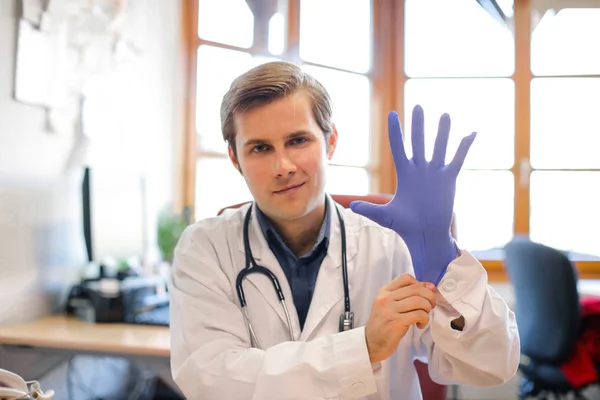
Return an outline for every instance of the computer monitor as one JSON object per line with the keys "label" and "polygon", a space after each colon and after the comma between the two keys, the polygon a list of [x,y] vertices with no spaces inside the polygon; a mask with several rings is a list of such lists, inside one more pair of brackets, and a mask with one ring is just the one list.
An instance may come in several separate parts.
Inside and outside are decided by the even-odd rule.
{"label": "computer monitor", "polygon": [[109,258],[117,261],[134,257],[142,257],[145,251],[146,239],[146,216],[144,180],[140,174],[116,169],[100,167],[89,167],[85,169],[82,187],[84,235],[89,262],[105,263]]}

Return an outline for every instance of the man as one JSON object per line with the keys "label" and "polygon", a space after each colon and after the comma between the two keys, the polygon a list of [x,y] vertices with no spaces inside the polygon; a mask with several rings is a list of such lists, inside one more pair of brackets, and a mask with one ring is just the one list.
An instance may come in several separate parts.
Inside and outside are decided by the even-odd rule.
{"label": "man", "polygon": [[[474,135],[464,138],[452,163],[444,164],[450,124],[448,115],[443,115],[431,163],[424,158],[423,111],[417,106],[413,115],[413,160],[406,159],[397,114],[389,114],[389,137],[397,171],[397,192],[390,204],[379,206],[366,203],[351,204],[352,211],[337,206],[325,192],[327,166],[337,146],[338,133],[331,120],[332,106],[326,91],[318,82],[292,63],[274,62],[256,67],[236,79],[223,99],[221,110],[222,130],[231,161],[245,179],[255,202],[225,215],[196,222],[182,236],[176,250],[170,285],[171,296],[172,376],[185,395],[192,399],[420,399],[421,395],[413,359],[428,361],[430,374],[436,382],[476,385],[500,385],[515,375],[519,357],[519,340],[513,313],[487,283],[486,270],[467,252],[459,252],[450,232],[456,178]],[[353,329],[343,330],[339,319],[345,317],[344,266],[346,262],[349,291]],[[280,301],[269,273],[278,281],[284,301]],[[246,264],[263,273],[244,273]],[[249,229],[246,244],[244,227]]]}

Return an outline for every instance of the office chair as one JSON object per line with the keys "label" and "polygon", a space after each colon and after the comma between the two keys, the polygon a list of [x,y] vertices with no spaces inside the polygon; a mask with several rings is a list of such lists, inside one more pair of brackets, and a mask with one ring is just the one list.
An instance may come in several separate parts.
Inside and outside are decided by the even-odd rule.
{"label": "office chair", "polygon": [[[446,399],[446,386],[434,382],[430,377],[427,364],[415,360],[414,365],[418,375],[423,397],[423,400],[435,400]],[[391,199],[393,195],[383,194],[370,194],[368,195],[331,195],[333,200],[345,208],[349,208],[351,202],[359,200],[366,201],[377,204],[387,204]],[[218,213],[219,216],[227,209],[234,208],[238,208],[248,203],[249,202],[243,202],[221,209]]]}
{"label": "office chair", "polygon": [[521,343],[521,362],[519,366],[522,376],[519,386],[519,395],[521,399],[528,397],[543,398],[551,394],[557,396],[575,394],[576,398],[583,398],[581,392],[570,385],[559,367],[575,350],[580,324],[580,307],[575,268],[565,254],[560,251],[544,245],[533,242],[526,238],[515,238],[505,246],[505,269],[514,287],[516,302],[516,316]]}

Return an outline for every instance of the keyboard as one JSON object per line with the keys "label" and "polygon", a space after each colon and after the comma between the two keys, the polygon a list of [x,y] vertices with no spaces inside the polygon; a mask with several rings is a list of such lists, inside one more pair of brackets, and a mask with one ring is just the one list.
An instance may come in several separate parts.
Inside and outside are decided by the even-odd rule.
{"label": "keyboard", "polygon": [[161,306],[163,307],[158,307],[151,310],[140,313],[136,315],[134,319],[134,323],[139,324],[149,325],[170,326],[170,321],[169,306]]}

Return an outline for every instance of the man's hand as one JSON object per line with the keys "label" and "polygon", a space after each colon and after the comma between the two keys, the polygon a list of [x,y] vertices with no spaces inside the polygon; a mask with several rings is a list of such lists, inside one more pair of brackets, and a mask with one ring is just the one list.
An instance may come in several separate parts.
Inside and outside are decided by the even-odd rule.
{"label": "man's hand", "polygon": [[435,305],[435,286],[430,283],[419,282],[409,274],[403,274],[381,288],[374,301],[365,331],[366,340],[371,363],[387,359],[396,349],[400,340],[404,337],[411,325],[416,324],[419,329],[425,328],[429,321],[429,313]]}
{"label": "man's hand", "polygon": [[390,113],[388,120],[389,141],[395,163],[397,180],[395,196],[388,204],[380,205],[359,201],[352,202],[350,206],[352,210],[399,234],[406,243],[409,250],[417,279],[421,281],[437,283],[441,280],[449,263],[456,258],[457,249],[450,231],[454,205],[456,181],[469,149],[475,138],[475,133],[463,138],[451,163],[446,165],[445,161],[450,129],[450,118],[447,113],[441,116],[432,159],[429,163],[425,158],[424,143],[424,112],[420,106],[415,106],[412,117],[412,136],[413,158],[409,160],[406,155],[399,118],[395,112]]}

